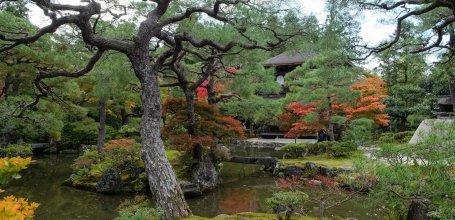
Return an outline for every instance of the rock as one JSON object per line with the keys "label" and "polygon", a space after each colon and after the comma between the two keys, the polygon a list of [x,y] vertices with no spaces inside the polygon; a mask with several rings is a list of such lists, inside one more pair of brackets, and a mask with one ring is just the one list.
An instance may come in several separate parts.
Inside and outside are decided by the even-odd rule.
{"label": "rock", "polygon": [[209,190],[215,189],[220,181],[219,178],[217,171],[214,165],[210,156],[203,156],[201,161],[192,169],[192,181],[200,187],[202,192],[211,191]]}
{"label": "rock", "polygon": [[320,174],[319,167],[319,166],[314,163],[310,162],[307,162],[304,167],[303,170],[303,176],[307,178],[313,178]]}
{"label": "rock", "polygon": [[319,173],[320,175],[333,178],[334,177],[338,174],[338,170],[335,168],[321,166],[320,169]]}
{"label": "rock", "polygon": [[202,192],[199,187],[199,186],[193,183],[189,182],[184,182],[180,184],[180,185],[184,194],[185,198],[192,198],[202,196]]}
{"label": "rock", "polygon": [[301,176],[302,176],[304,172],[302,168],[297,166],[288,166],[283,169],[283,171],[284,177]]}
{"label": "rock", "polygon": [[427,200],[413,200],[410,205],[408,211],[407,218],[405,219],[410,220],[428,220],[429,218],[428,214],[430,211],[429,205],[429,201]]}
{"label": "rock", "polygon": [[122,180],[120,176],[115,170],[111,169],[107,169],[103,174],[99,181],[98,181],[96,185],[96,189],[98,192],[105,193],[115,193],[121,191],[122,187]]}

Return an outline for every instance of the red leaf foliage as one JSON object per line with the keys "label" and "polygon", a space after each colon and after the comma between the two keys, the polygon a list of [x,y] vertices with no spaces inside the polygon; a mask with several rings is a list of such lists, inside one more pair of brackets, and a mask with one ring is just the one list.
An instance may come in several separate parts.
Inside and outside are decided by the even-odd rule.
{"label": "red leaf foliage", "polygon": [[[344,116],[349,120],[352,120],[362,118],[368,118],[374,120],[376,124],[383,125],[387,125],[389,116],[382,111],[387,107],[381,102],[386,96],[386,84],[378,77],[368,77],[360,80],[351,86],[352,92],[358,91],[361,95],[354,102],[342,103],[337,102],[336,96],[333,98],[332,103],[333,115]],[[321,109],[319,106],[321,100],[315,102],[306,104],[302,104],[298,102],[293,102],[287,106],[284,113],[278,117],[281,122],[280,129],[288,132],[286,136],[289,137],[296,137],[319,132],[321,130],[326,130],[328,122],[326,110]],[[317,113],[318,117],[310,122],[303,120],[311,113]]]}
{"label": "red leaf foliage", "polygon": [[188,124],[186,108],[186,101],[180,97],[168,97],[163,104],[163,116],[166,117],[166,121],[165,125],[162,129],[162,134],[165,139],[170,141],[175,146],[190,150],[195,144],[199,144],[206,148],[215,147],[217,140],[232,138],[244,139],[244,129],[240,121],[239,121],[234,118],[222,115],[218,108],[205,102],[195,102],[196,124],[196,136],[189,136],[187,130]]}

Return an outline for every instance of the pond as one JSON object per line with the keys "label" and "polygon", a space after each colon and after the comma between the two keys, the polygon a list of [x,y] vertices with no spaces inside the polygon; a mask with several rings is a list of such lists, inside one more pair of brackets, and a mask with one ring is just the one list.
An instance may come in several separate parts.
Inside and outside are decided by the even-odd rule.
{"label": "pond", "polygon": [[[23,178],[13,181],[6,187],[6,191],[3,195],[13,195],[28,198],[41,204],[36,213],[36,220],[89,219],[114,219],[117,214],[116,209],[123,200],[134,197],[134,194],[118,195],[105,195],[73,188],[62,185],[63,181],[71,175],[70,165],[77,155],[38,155],[34,157],[37,162],[21,173]],[[227,214],[239,212],[266,212],[265,199],[271,196],[276,191],[275,179],[268,173],[260,171],[259,166],[228,163],[224,163],[221,176],[223,181],[219,188],[199,198],[188,199],[188,203],[195,215],[211,217],[221,214]],[[380,219],[377,215],[363,206],[365,199],[359,196],[327,212],[331,216],[350,217],[358,219]],[[306,204],[310,215],[318,216],[314,204]],[[311,188],[307,193],[311,195]],[[238,153],[244,155],[246,153]]]}

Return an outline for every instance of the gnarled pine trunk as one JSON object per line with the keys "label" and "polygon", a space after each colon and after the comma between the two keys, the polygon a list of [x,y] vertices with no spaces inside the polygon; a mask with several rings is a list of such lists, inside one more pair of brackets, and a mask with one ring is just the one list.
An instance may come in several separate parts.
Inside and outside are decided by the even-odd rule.
{"label": "gnarled pine trunk", "polygon": [[106,119],[106,98],[102,97],[99,101],[99,115],[99,130],[98,135],[97,146],[98,152],[102,152],[105,140],[105,136],[106,130],[105,131]]}
{"label": "gnarled pine trunk", "polygon": [[334,135],[334,125],[332,121],[333,112],[332,105],[332,98],[329,94],[329,96],[327,96],[328,102],[328,110],[327,114],[328,120],[328,126],[330,141],[334,141],[335,140]]}
{"label": "gnarled pine trunk", "polygon": [[147,174],[153,201],[155,205],[165,211],[165,219],[169,219],[187,216],[191,213],[185,201],[181,188],[177,181],[175,173],[166,155],[165,148],[160,135],[161,105],[159,85],[157,74],[149,63],[148,58],[146,55],[142,60],[140,57],[131,57],[133,64],[134,71],[141,81],[141,98],[143,106],[143,110],[141,126],[141,134],[142,146],[141,155],[144,162],[145,168]]}

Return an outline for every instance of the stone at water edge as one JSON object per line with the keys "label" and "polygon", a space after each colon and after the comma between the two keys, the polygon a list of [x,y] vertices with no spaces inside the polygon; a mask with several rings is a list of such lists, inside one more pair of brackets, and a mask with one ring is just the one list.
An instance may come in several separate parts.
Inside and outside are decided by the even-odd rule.
{"label": "stone at water edge", "polygon": [[96,185],[96,189],[98,192],[105,193],[115,193],[121,191],[123,183],[122,180],[120,176],[115,170],[111,169],[107,169],[103,174],[101,178]]}
{"label": "stone at water edge", "polygon": [[302,176],[304,172],[302,168],[297,166],[288,166],[283,169],[283,173],[285,177],[300,176]]}
{"label": "stone at water edge", "polygon": [[198,185],[197,185],[193,183],[188,182],[184,182],[180,184],[180,185],[184,194],[185,198],[190,198],[202,196],[202,193]]}
{"label": "stone at water edge", "polygon": [[203,192],[212,190],[216,188],[220,182],[218,174],[210,156],[203,156],[201,161],[192,169],[192,182],[199,186]]}

